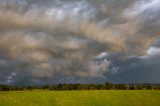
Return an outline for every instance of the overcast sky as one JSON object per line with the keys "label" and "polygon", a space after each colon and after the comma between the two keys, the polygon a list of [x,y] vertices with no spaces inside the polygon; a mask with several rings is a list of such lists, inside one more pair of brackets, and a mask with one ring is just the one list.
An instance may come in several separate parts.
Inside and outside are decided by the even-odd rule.
{"label": "overcast sky", "polygon": [[159,83],[160,81],[160,24],[160,0],[0,0],[0,83],[18,85],[42,85],[47,84],[70,83],[103,83],[108,81],[114,83]]}

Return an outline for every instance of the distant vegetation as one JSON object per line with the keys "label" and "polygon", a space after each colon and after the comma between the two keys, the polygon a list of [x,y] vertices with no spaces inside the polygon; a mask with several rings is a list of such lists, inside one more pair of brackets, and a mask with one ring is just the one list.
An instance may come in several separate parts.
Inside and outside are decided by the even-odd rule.
{"label": "distant vegetation", "polygon": [[148,83],[140,84],[113,84],[106,82],[108,83],[102,84],[63,84],[53,85],[37,86],[14,86],[4,85],[0,85],[0,91],[17,91],[32,90],[36,89],[49,90],[160,90],[160,84],[146,84]]}

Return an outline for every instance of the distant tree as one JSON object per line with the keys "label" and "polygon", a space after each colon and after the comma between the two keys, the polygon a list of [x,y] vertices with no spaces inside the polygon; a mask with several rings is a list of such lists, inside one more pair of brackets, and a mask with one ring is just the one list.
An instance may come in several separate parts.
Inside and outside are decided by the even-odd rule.
{"label": "distant tree", "polygon": [[148,90],[152,90],[154,88],[152,87],[154,86],[150,85],[145,88]]}
{"label": "distant tree", "polygon": [[28,90],[32,91],[32,86],[28,86],[27,89]]}
{"label": "distant tree", "polygon": [[136,90],[137,89],[136,85],[132,85],[128,87],[130,88],[128,89],[132,90]]}
{"label": "distant tree", "polygon": [[108,82],[106,82],[105,85],[105,89],[113,89],[112,84]]}
{"label": "distant tree", "polygon": [[10,91],[10,87],[6,85],[3,85],[2,91]]}

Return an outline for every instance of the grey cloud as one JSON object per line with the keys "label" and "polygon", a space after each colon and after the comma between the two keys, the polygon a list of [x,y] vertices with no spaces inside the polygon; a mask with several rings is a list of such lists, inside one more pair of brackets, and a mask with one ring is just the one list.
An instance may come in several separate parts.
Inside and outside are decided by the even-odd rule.
{"label": "grey cloud", "polygon": [[[159,5],[153,2],[159,2],[156,0],[147,1],[149,0],[118,0],[99,0],[101,1],[93,0],[0,0],[0,70],[0,82],[3,83],[23,85],[39,84],[65,82],[72,83],[76,82],[87,83],[100,83],[109,80],[114,81],[118,78],[120,82],[125,79],[129,82],[137,75],[138,71],[131,72],[135,69],[140,71],[143,75],[136,78],[139,82],[142,77],[146,78],[145,72],[143,71],[145,66],[143,62],[140,64],[138,58],[129,59],[130,56],[135,55],[145,56],[148,48],[154,45],[158,45],[159,33]],[[102,59],[98,59],[94,58],[103,52],[109,53]],[[148,66],[157,66],[159,62],[153,62],[151,58],[151,64]],[[156,71],[146,71],[152,73],[159,73],[156,68],[152,68]],[[135,64],[131,64],[136,60]],[[126,77],[126,75],[134,77]],[[131,67],[135,65],[136,68]],[[148,81],[153,79],[151,77]],[[138,7],[141,9],[136,9]]]}

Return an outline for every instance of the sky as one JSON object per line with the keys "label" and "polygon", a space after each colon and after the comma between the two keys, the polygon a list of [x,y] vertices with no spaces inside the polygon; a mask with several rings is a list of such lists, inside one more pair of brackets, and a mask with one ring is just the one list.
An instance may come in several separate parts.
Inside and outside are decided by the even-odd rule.
{"label": "sky", "polygon": [[160,0],[0,0],[0,84],[23,85],[40,85],[66,83],[103,83],[107,82],[118,83],[160,83],[160,32]]}

